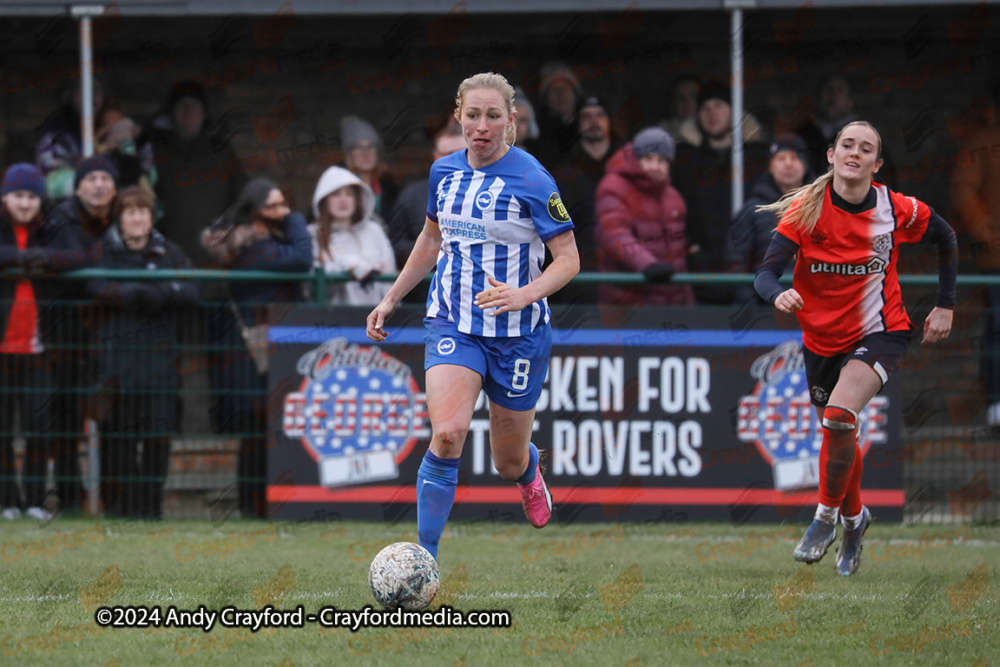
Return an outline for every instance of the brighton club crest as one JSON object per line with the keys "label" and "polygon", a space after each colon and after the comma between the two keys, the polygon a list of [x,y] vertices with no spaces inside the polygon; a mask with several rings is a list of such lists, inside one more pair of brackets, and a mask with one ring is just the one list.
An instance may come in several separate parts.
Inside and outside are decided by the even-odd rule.
{"label": "brighton club crest", "polygon": [[[817,488],[819,480],[819,457],[823,434],[810,400],[810,394],[825,393],[819,387],[811,388],[807,385],[801,344],[793,340],[781,344],[754,361],[749,372],[757,382],[751,394],[740,398],[737,417],[737,435],[741,442],[753,442],[764,459],[773,466],[775,490]],[[887,439],[885,428],[888,397],[876,396],[858,416],[858,441],[863,456],[873,444],[884,444]]]}
{"label": "brighton club crest", "polygon": [[320,484],[328,487],[398,478],[398,466],[411,451],[417,439],[430,436],[425,394],[420,391],[407,365],[374,347],[360,347],[341,338],[335,338],[306,353],[297,362],[297,372],[303,377],[299,391],[288,394],[284,402],[283,429],[286,436],[300,439],[307,451],[318,463]]}

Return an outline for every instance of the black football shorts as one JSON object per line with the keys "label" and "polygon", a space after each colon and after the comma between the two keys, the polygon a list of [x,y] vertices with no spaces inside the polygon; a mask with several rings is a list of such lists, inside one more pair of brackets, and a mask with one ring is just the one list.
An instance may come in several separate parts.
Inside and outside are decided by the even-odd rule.
{"label": "black football shorts", "polygon": [[900,366],[908,350],[911,335],[911,331],[896,331],[892,332],[878,332],[867,335],[851,350],[832,356],[821,356],[803,347],[803,353],[807,380],[809,387],[811,404],[824,408],[838,380],[841,370],[847,362],[853,359],[862,361],[871,367],[879,376],[883,387],[890,377]]}

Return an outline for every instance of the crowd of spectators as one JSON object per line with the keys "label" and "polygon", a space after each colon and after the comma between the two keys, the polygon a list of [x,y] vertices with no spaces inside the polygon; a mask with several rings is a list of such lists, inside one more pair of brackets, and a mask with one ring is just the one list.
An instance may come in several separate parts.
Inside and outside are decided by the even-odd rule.
{"label": "crowd of spectators", "polygon": [[[267,361],[243,352],[267,324],[268,304],[302,300],[304,287],[298,282],[207,284],[181,280],[135,279],[54,282],[38,277],[80,268],[151,269],[196,267],[300,273],[315,270],[350,273],[354,281],[329,286],[328,299],[332,305],[377,305],[389,284],[375,279],[400,269],[425,221],[427,177],[403,184],[390,177],[386,147],[374,125],[354,115],[339,119],[344,164],[327,168],[316,184],[310,212],[293,212],[280,184],[232,170],[228,180],[192,177],[212,167],[225,171],[238,157],[229,142],[209,131],[213,123],[206,93],[197,82],[177,81],[157,114],[141,126],[98,83],[94,87],[96,154],[82,156],[79,92],[70,92],[39,129],[34,164],[17,163],[5,169],[0,217],[0,265],[15,275],[0,281],[0,366],[8,379],[26,390],[0,397],[0,509],[4,518],[52,518],[45,497],[46,460],[53,459],[59,511],[78,509],[84,497],[77,446],[86,416],[98,422],[103,436],[100,497],[106,511],[156,518],[161,516],[167,454],[181,417],[172,352],[178,342],[176,312],[203,299],[223,304],[206,315],[204,341],[210,344],[211,426],[239,440],[239,508],[248,516],[264,512],[265,407],[249,390],[264,391]],[[552,302],[647,305],[742,304],[757,299],[750,288],[670,284],[675,273],[753,272],[778,221],[755,210],[826,171],[826,147],[841,126],[858,117],[845,76],[836,74],[819,82],[816,115],[798,128],[766,128],[750,113],[738,124],[743,138],[744,208],[732,215],[732,102],[730,86],[720,79],[677,78],[661,122],[617,136],[616,111],[598,91],[586,91],[570,66],[555,61],[541,68],[536,99],[517,89],[517,145],[535,156],[553,175],[576,227],[583,271],[638,272],[646,281],[633,285],[570,286]],[[971,158],[1000,144],[997,98],[985,124],[967,143],[971,157],[952,173],[953,223],[973,239],[978,268],[986,274],[1000,272],[1000,172],[991,161]],[[983,357],[992,423],[1000,423],[1000,360],[990,353]],[[431,138],[433,160],[466,147],[460,128],[451,122]],[[1000,349],[1000,291],[991,287],[988,349]],[[13,473],[13,415],[28,443],[20,478]],[[50,364],[39,361],[68,347],[79,350]],[[95,398],[79,400],[80,387],[93,388]],[[56,388],[51,396],[32,388]]]}

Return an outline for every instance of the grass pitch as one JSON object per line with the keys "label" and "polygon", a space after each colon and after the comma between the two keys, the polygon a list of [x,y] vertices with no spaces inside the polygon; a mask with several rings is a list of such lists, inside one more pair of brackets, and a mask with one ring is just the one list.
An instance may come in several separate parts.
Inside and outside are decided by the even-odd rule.
{"label": "grass pitch", "polygon": [[25,519],[0,525],[0,663],[74,665],[230,664],[249,665],[468,665],[704,665],[708,664],[853,665],[888,664],[995,665],[1000,655],[1000,616],[997,612],[1000,528],[969,526],[906,527],[874,523],[867,536],[864,562],[856,576],[842,579],[833,572],[836,543],[821,563],[810,567],[793,562],[790,551],[805,525],[732,526],[721,524],[581,524],[534,530],[526,523],[452,523],[439,550],[443,585],[437,601],[461,610],[502,609],[512,612],[510,629],[332,629],[313,624],[301,629],[234,630],[217,626],[209,634],[197,629],[100,629],[92,611],[100,604],[255,609],[271,604],[280,609],[357,609],[373,602],[366,585],[369,560],[386,543],[415,540],[415,526],[349,522],[301,524],[231,521],[217,528],[202,522],[141,523],[104,519],[57,520],[45,528]]}

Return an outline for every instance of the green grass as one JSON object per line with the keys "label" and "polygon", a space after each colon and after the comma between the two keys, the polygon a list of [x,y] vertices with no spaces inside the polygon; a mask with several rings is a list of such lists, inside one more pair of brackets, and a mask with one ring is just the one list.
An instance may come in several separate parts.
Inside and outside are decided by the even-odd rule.
{"label": "green grass", "polygon": [[[912,528],[874,524],[867,537],[866,557],[857,576],[840,579],[833,571],[834,548],[820,564],[807,568],[792,561],[791,548],[802,527],[709,525],[680,523],[632,526],[582,524],[536,531],[524,523],[454,523],[441,547],[442,590],[438,597],[460,609],[508,609],[515,624],[509,629],[395,630],[375,627],[357,632],[313,626],[248,633],[217,627],[209,635],[195,629],[98,629],[84,604],[139,605],[254,608],[270,599],[285,610],[303,604],[308,612],[327,606],[353,610],[371,603],[366,574],[371,557],[384,543],[413,538],[414,526],[342,522],[334,524],[274,524],[274,531],[222,557],[204,545],[270,526],[265,523],[232,521],[218,529],[199,522],[130,523],[101,520],[60,520],[44,528],[25,520],[0,525],[0,664],[117,665],[180,664],[301,665],[585,665],[705,665],[712,664],[813,665],[911,664],[952,665],[995,664],[1000,653],[1000,616],[997,612],[1000,528],[973,526],[960,543],[944,541],[945,526]],[[925,628],[956,627],[964,633],[937,631],[924,646],[908,646]],[[47,556],[37,543],[52,545],[55,538],[64,548]],[[925,533],[937,546],[913,553]],[[749,632],[759,638],[753,644],[736,644]],[[749,539],[757,546],[750,551],[735,548]],[[64,641],[43,644],[55,631]]]}

